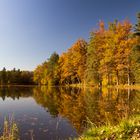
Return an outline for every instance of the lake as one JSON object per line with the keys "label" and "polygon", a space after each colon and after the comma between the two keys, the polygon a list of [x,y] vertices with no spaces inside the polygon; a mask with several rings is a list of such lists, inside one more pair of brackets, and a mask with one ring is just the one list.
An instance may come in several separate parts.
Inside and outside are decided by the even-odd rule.
{"label": "lake", "polygon": [[77,137],[82,134],[83,131],[91,124],[97,126],[105,124],[117,124],[121,119],[130,117],[136,115],[140,113],[140,91],[131,89],[109,89],[105,88],[101,89],[88,89],[84,90],[77,88],[59,88],[51,87],[53,88],[41,87],[0,87],[0,126],[3,126],[3,122],[5,117],[9,117],[14,116],[14,119],[18,126],[19,130],[20,140],[31,140],[33,136],[33,140],[65,140],[71,138]]}

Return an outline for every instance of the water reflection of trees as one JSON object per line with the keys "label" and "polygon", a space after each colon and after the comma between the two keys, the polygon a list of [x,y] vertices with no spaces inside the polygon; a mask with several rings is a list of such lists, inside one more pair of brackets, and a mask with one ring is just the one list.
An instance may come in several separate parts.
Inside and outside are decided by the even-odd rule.
{"label": "water reflection of trees", "polygon": [[33,88],[17,87],[19,88],[13,87],[1,87],[0,90],[0,96],[4,101],[6,97],[9,97],[13,99],[18,99],[21,97],[30,97],[30,96],[34,97],[34,98],[38,104],[45,108],[46,111],[50,112],[50,114],[54,117],[58,116],[59,115],[68,119],[77,130],[80,134],[83,130],[87,124],[87,121],[90,120],[93,124],[98,125],[100,125],[108,123],[115,124],[119,122],[122,118],[126,118],[140,113],[140,91],[138,91],[130,89],[121,90],[117,89],[111,89],[103,88],[102,90],[92,89],[93,90],[89,89],[84,90],[76,88],[57,88],[37,87]]}
{"label": "water reflection of trees", "polygon": [[89,93],[85,95],[88,96],[84,99],[86,99],[86,104],[88,117],[93,123],[97,125],[109,123],[114,124],[118,123],[122,118],[127,118],[130,116],[135,115],[139,113],[140,103],[140,95],[138,91],[128,89],[124,90],[112,89],[102,89],[102,91],[100,91],[100,93],[95,94],[95,92],[93,93],[89,92]]}
{"label": "water reflection of trees", "polygon": [[82,125],[80,125],[84,122],[85,118],[85,114],[84,107],[85,106],[83,102],[84,102],[83,94],[80,89],[75,89],[57,88],[52,88],[48,89],[44,88],[38,88],[34,89],[34,97],[37,103],[41,105],[45,108],[51,113],[51,115],[55,117],[55,116],[60,115],[63,117],[67,118],[73,124],[77,130],[81,130]]}
{"label": "water reflection of trees", "polygon": [[55,117],[56,116],[58,115],[58,107],[60,103],[59,102],[60,98],[59,100],[59,94],[58,96],[59,92],[59,89],[54,88],[50,88],[42,87],[40,88],[34,88],[34,95],[33,95],[37,103],[44,107],[47,111],[49,111],[51,115]]}
{"label": "water reflection of trees", "polygon": [[9,97],[13,99],[13,100],[18,99],[21,97],[27,97],[32,96],[33,92],[33,88],[29,87],[17,87],[19,88],[15,87],[11,87],[5,86],[7,87],[0,87],[0,96],[4,101],[6,97]]}
{"label": "water reflection of trees", "polygon": [[101,90],[94,89],[94,90],[87,89],[86,91],[80,90],[82,89],[58,88],[50,88],[48,89],[44,87],[45,88],[35,88],[34,91],[34,97],[37,103],[44,107],[48,111],[52,114],[51,115],[55,117],[55,116],[60,115],[68,119],[73,125],[76,128],[78,132],[82,132],[82,131],[85,127],[87,120],[89,120],[96,125],[99,125],[108,123],[115,124],[121,120],[122,118],[126,118],[132,115],[138,114],[140,111],[140,96],[139,91],[132,90],[128,89],[124,90],[114,89],[107,89],[105,88]]}

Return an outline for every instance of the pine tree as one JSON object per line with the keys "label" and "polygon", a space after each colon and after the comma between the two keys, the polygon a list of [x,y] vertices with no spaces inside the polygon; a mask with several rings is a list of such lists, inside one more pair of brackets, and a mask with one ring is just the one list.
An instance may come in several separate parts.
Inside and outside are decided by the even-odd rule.
{"label": "pine tree", "polygon": [[137,16],[137,25],[136,23],[134,28],[135,34],[134,32],[135,35],[140,37],[140,13],[138,13]]}

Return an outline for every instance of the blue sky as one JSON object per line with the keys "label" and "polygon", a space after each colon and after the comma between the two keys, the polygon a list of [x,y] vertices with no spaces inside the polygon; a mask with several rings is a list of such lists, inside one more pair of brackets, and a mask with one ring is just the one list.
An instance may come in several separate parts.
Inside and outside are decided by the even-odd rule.
{"label": "blue sky", "polygon": [[128,18],[133,24],[136,23],[136,13],[140,11],[140,0],[0,0],[0,70],[4,67],[8,69],[17,68],[24,70],[33,70],[36,66],[44,61],[55,51],[60,54],[65,51],[79,38],[83,38],[88,41],[89,34],[93,29],[97,28],[98,22],[100,19],[104,20],[106,24],[111,21],[115,19],[122,20]]}

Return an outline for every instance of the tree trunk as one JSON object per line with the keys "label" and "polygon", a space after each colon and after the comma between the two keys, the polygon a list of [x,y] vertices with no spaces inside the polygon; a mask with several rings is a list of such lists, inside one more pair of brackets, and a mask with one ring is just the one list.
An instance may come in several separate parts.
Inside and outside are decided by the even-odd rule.
{"label": "tree trunk", "polygon": [[108,85],[110,85],[110,74],[108,72]]}
{"label": "tree trunk", "polygon": [[117,87],[119,84],[119,78],[118,69],[116,73],[117,79]]}
{"label": "tree trunk", "polygon": [[77,76],[78,84],[80,84],[81,83],[78,77]]}
{"label": "tree trunk", "polygon": [[129,102],[130,94],[130,88],[128,88],[128,100]]}
{"label": "tree trunk", "polygon": [[99,88],[102,88],[102,81],[99,81]]}
{"label": "tree trunk", "polygon": [[128,85],[130,85],[130,70],[128,68]]}

